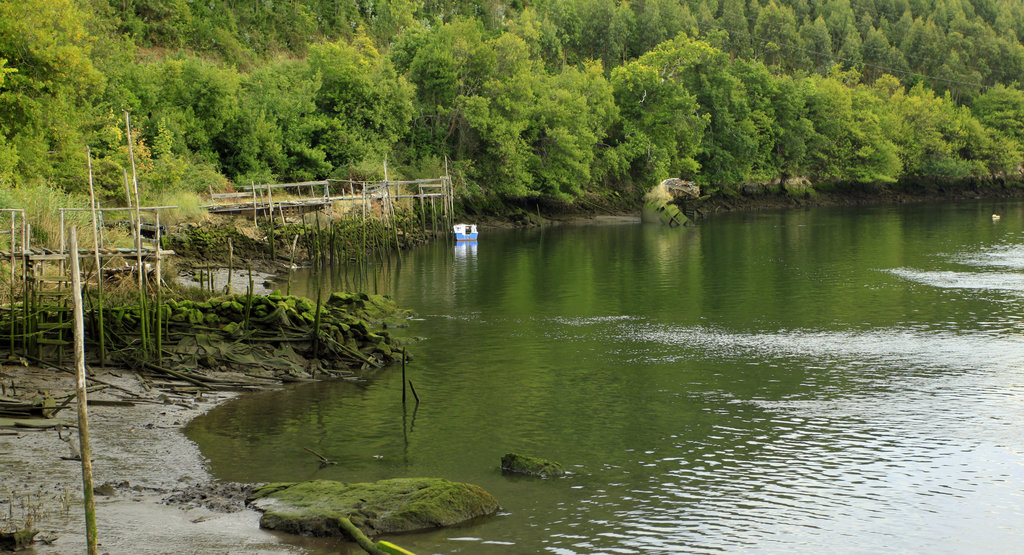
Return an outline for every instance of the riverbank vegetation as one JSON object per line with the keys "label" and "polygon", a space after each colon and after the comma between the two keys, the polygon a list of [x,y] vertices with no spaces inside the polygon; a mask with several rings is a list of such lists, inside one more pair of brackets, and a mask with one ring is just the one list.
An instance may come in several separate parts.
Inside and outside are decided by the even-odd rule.
{"label": "riverbank vegetation", "polygon": [[903,179],[1019,176],[1024,138],[1024,98],[1019,77],[1024,74],[1024,16],[1014,0],[857,0],[671,0],[407,1],[188,2],[183,0],[1,0],[0,13],[0,203],[9,207],[25,196],[57,196],[60,204],[77,204],[87,190],[85,145],[93,149],[96,185],[105,203],[123,205],[123,173],[131,168],[122,111],[132,112],[136,162],[145,203],[199,207],[195,195],[241,184],[347,177],[381,178],[382,161],[389,159],[392,176],[413,178],[451,173],[462,198],[636,201],[646,188],[669,176],[695,181],[711,194],[730,195],[746,185],[799,176],[816,183],[885,183]]}

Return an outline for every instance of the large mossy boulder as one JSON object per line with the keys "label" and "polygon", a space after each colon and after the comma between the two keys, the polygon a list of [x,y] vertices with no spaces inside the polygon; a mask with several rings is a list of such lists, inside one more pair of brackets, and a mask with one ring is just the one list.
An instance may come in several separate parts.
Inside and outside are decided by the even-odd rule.
{"label": "large mossy boulder", "polygon": [[263,512],[260,522],[261,527],[295,534],[315,536],[346,536],[339,524],[340,519],[347,519],[368,536],[452,526],[479,517],[494,514],[499,508],[497,500],[490,494],[474,485],[433,478],[401,478],[368,483],[349,484],[325,480],[291,483],[273,483],[254,490],[247,501],[255,508]]}
{"label": "large mossy boulder", "polygon": [[565,473],[562,467],[557,463],[540,458],[512,453],[508,453],[501,458],[501,468],[503,472],[508,473],[522,474],[546,478],[563,476]]}

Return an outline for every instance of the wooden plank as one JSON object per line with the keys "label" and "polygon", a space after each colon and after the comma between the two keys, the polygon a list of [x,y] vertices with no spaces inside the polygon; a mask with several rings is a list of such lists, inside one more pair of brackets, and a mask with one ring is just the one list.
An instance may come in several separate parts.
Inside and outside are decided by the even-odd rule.
{"label": "wooden plank", "polygon": [[296,182],[292,183],[268,184],[258,185],[242,186],[241,189],[250,193],[254,190],[273,188],[275,189],[290,188],[307,187],[317,185],[329,185],[329,180],[321,180],[319,181]]}
{"label": "wooden plank", "polygon": [[[156,207],[140,207],[139,210],[144,211],[171,210],[180,208],[177,206],[158,206]],[[98,206],[97,212],[118,211],[135,211],[134,207],[99,208]],[[91,212],[91,208],[61,208],[60,210],[68,212],[72,212],[87,211]]]}
{"label": "wooden plank", "polygon": [[220,193],[212,194],[211,197],[212,199],[233,198],[247,198],[251,196],[251,192],[236,192],[234,193]]}

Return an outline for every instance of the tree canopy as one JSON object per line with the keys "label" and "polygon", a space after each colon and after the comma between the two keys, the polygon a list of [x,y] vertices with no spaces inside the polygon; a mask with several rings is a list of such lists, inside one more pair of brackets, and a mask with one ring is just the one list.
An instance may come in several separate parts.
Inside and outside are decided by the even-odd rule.
{"label": "tree canopy", "polygon": [[1017,172],[1024,155],[1024,44],[1024,12],[1015,0],[857,0],[533,0],[422,0],[251,2],[163,0],[0,0],[0,188],[40,182],[69,192],[82,191],[85,145],[92,148],[101,191],[116,197],[127,164],[123,113],[131,112],[146,190],[205,190],[230,183],[318,179],[372,172],[388,157],[393,170],[412,178],[439,174],[449,164],[469,186],[499,196],[575,199],[593,191],[635,194],[665,177],[683,177],[725,194],[741,185],[798,176],[820,181],[863,183],[922,177],[958,178]]}

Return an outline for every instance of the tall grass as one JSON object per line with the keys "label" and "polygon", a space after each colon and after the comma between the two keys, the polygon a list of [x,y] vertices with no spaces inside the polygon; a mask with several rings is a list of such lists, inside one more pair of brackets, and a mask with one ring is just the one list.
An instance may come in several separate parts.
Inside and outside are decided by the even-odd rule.
{"label": "tall grass", "polygon": [[[59,247],[60,228],[59,208],[84,208],[89,206],[88,198],[74,194],[69,194],[40,183],[22,184],[13,189],[0,189],[0,208],[24,209],[27,221],[32,227],[32,244],[54,249]],[[91,216],[85,212],[66,213],[65,225],[75,224],[84,229],[90,226]],[[0,217],[0,229],[9,229],[9,218],[5,215]]]}
{"label": "tall grass", "polygon": [[203,200],[198,193],[184,190],[166,190],[148,195],[148,206],[176,206],[176,210],[161,211],[161,225],[175,225],[184,221],[202,221],[207,217],[208,213]]}

